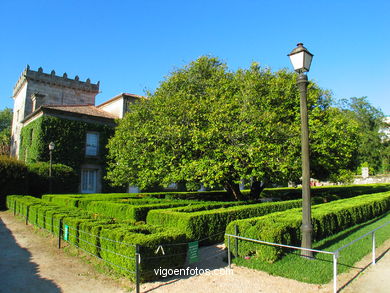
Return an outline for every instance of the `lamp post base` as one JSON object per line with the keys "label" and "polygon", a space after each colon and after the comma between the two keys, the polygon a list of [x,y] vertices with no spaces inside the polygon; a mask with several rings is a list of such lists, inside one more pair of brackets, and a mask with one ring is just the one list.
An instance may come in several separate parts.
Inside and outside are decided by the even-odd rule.
{"label": "lamp post base", "polygon": [[[311,237],[313,229],[311,223],[300,226],[302,227],[301,228],[302,234],[302,238],[301,247],[304,248],[312,248],[312,237]],[[301,251],[301,255],[302,257],[311,258],[309,259],[313,258],[313,253],[312,251],[303,250]]]}

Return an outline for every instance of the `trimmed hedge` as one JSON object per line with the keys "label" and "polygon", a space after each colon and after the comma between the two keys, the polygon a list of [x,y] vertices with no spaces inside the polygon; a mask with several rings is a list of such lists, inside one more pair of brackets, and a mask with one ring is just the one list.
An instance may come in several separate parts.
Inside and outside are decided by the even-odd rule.
{"label": "trimmed hedge", "polygon": [[248,218],[263,215],[274,212],[299,207],[301,206],[301,200],[296,200],[292,201],[259,203],[255,204],[244,204],[239,202],[222,204],[206,205],[196,205],[192,207],[185,207],[166,210],[151,210],[147,217],[147,224],[162,225],[166,227],[174,227],[178,228],[186,234],[189,239],[194,240],[198,240],[206,238],[203,244],[215,243],[223,241],[225,229],[229,222],[239,219]]}
{"label": "trimmed hedge", "polygon": [[[77,173],[70,167],[65,165],[59,164],[52,164],[52,193],[62,193],[77,192],[79,183],[79,177]],[[32,163],[27,165],[29,173],[29,188],[28,193],[31,195],[41,195],[50,192],[50,179],[49,174],[50,164],[47,162],[38,162],[36,163]]]}
{"label": "trimmed hedge", "polygon": [[[359,196],[351,199],[345,199],[312,207],[313,241],[318,241],[345,229],[368,220],[379,216],[389,211],[390,207],[390,192],[372,194]],[[300,246],[301,238],[301,231],[302,213],[301,209],[293,209],[287,211],[274,213],[264,216],[255,218],[233,221],[227,226],[226,233],[233,234],[237,225],[239,235],[245,237],[289,245]],[[283,254],[283,248],[257,244],[252,242],[239,240],[238,256],[244,256],[256,254],[263,261],[273,262],[280,258]],[[227,244],[227,237],[224,242]],[[237,253],[235,252],[233,246],[233,253]]]}
{"label": "trimmed hedge", "polygon": [[[390,191],[390,184],[367,184],[365,185],[354,185],[332,186],[311,187],[311,196],[316,197],[336,199],[348,198],[361,195]],[[270,198],[279,198],[283,200],[298,199],[302,197],[302,188],[266,188],[261,192],[261,197]]]}
{"label": "trimmed hedge", "polygon": [[[140,245],[140,251],[142,258],[140,269],[142,281],[158,279],[154,272],[154,268],[174,268],[185,265],[187,245],[176,245],[187,241],[185,234],[173,228],[166,228],[144,224],[136,225],[133,220],[119,221],[110,219],[75,208],[64,207],[29,196],[12,195],[7,197],[7,207],[11,210],[15,210],[16,214],[26,217],[28,209],[28,219],[31,224],[44,228],[58,236],[60,224],[63,232],[67,224],[69,233],[68,242],[103,259],[113,268],[135,280],[135,262],[135,244]],[[160,245],[164,245],[165,255],[156,257],[155,250]]]}
{"label": "trimmed hedge", "polygon": [[173,201],[169,202],[169,201],[153,203],[146,201],[141,201],[138,200],[134,201],[129,201],[126,203],[122,203],[102,201],[95,201],[88,203],[84,210],[88,211],[102,214],[109,217],[121,220],[126,220],[131,219],[137,221],[145,221],[147,214],[150,210],[157,209],[162,209],[175,207],[180,206],[188,205],[189,202],[180,201],[174,202]]}
{"label": "trimmed hedge", "polygon": [[0,156],[0,210],[5,209],[6,205],[6,196],[10,194],[26,194],[28,191],[27,179],[28,177],[28,171],[26,165],[21,161],[11,158],[4,156]]}
{"label": "trimmed hedge", "polygon": [[[140,247],[141,261],[140,265],[141,275],[141,281],[154,280],[160,278],[153,271],[159,268],[166,269],[184,266],[186,258],[187,245],[175,245],[187,241],[184,233],[172,228],[166,228],[147,225],[140,226],[111,228],[111,227],[101,229],[100,234],[101,253],[102,258],[113,264],[112,268],[124,274],[134,280],[135,275],[130,272],[135,272],[135,245],[139,243]],[[163,244],[165,255],[156,255],[156,248]],[[112,252],[118,252],[120,255]],[[124,255],[128,257],[120,256]]]}
{"label": "trimmed hedge", "polygon": [[68,207],[76,207],[85,208],[88,203],[95,201],[107,201],[132,198],[137,199],[137,198],[141,199],[141,197],[134,195],[123,193],[113,193],[111,194],[47,194],[42,196],[43,201]]}

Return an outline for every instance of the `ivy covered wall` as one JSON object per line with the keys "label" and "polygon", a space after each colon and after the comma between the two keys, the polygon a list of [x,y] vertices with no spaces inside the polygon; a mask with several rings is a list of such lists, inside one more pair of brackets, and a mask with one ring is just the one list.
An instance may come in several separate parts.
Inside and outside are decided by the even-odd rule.
{"label": "ivy covered wall", "polygon": [[[56,144],[52,154],[52,159],[53,163],[60,163],[71,167],[80,174],[80,168],[82,164],[99,164],[102,168],[102,192],[113,191],[113,190],[104,179],[106,172],[106,160],[108,139],[114,134],[114,127],[107,125],[66,119],[44,115],[23,127],[21,133],[21,144],[19,158],[27,163],[41,162],[45,162],[49,161],[49,155],[48,144],[52,141]],[[99,132],[99,140],[98,155],[93,157],[86,157],[85,154],[87,132]]]}

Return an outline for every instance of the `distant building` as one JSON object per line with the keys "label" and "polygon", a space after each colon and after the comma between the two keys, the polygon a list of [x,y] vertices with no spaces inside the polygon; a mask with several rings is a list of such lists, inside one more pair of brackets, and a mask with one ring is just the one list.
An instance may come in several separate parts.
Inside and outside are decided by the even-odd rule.
{"label": "distant building", "polygon": [[384,120],[382,121],[388,126],[381,129],[381,131],[384,135],[384,136],[383,140],[385,141],[390,140],[390,116],[385,116]]}
{"label": "distant building", "polygon": [[93,84],[90,80],[80,81],[78,75],[73,79],[68,78],[66,73],[58,77],[53,70],[50,74],[44,73],[41,67],[37,71],[31,70],[28,65],[14,87],[13,95],[14,103],[14,112],[11,139],[11,156],[18,158],[27,162],[48,161],[48,144],[52,141],[56,144],[53,153],[53,162],[65,164],[74,168],[80,175],[79,191],[85,193],[104,192],[109,190],[108,184],[103,180],[105,173],[107,151],[106,147],[109,137],[113,135],[116,124],[116,119],[122,118],[128,110],[128,106],[143,97],[130,94],[121,94],[95,107],[95,98],[99,91],[99,83]]}

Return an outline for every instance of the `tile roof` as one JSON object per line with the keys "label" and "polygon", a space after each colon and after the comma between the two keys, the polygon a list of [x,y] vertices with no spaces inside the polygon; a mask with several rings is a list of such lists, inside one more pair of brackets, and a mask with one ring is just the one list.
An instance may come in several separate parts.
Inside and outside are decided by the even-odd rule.
{"label": "tile roof", "polygon": [[57,111],[74,113],[79,114],[98,117],[106,118],[111,119],[117,119],[118,117],[112,114],[100,109],[95,106],[91,105],[42,105],[41,108],[44,109],[49,109]]}

